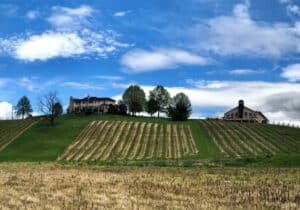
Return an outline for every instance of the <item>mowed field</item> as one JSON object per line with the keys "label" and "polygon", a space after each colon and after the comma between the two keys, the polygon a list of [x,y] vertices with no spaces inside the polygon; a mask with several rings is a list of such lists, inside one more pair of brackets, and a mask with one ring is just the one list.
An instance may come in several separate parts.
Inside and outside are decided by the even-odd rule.
{"label": "mowed field", "polygon": [[300,168],[234,168],[230,167],[224,168],[199,168],[127,167],[67,166],[50,164],[26,163],[0,163],[0,209],[231,209],[300,209]]}
{"label": "mowed field", "polygon": [[190,127],[191,126],[185,124],[165,123],[167,124],[149,122],[119,121],[93,121],[81,131],[72,144],[65,150],[63,154],[59,156],[58,160],[73,160],[77,161],[82,160],[127,160],[172,159],[176,159],[199,153]]}
{"label": "mowed field", "polygon": [[211,140],[220,153],[225,157],[241,157],[246,156],[251,157],[266,155],[289,154],[300,154],[300,128],[290,128],[282,126],[270,125],[266,125],[247,123],[227,122],[215,120],[201,120],[200,122],[208,133]]}
{"label": "mowed field", "polygon": [[25,131],[29,128],[35,123],[37,122],[37,119],[31,118],[32,119],[20,120],[1,120],[0,123],[0,151],[2,150],[16,138]]}

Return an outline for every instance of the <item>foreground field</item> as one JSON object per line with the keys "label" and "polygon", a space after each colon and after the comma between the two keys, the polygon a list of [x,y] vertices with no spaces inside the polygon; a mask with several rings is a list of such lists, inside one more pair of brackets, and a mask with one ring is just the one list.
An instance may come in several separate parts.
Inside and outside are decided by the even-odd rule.
{"label": "foreground field", "polygon": [[161,124],[157,123],[118,121],[93,121],[81,131],[74,141],[57,160],[73,160],[77,161],[82,160],[127,160],[160,159],[176,159],[193,154],[197,154],[198,150],[189,125],[167,123],[169,124]]}
{"label": "foreground field", "polygon": [[0,209],[90,209],[94,208],[101,209],[219,209],[260,209],[264,208],[277,209],[300,209],[300,169],[269,168],[265,169],[256,168],[252,169],[232,168],[203,169],[199,168],[156,168],[152,167],[144,168],[100,167],[67,166],[48,164],[21,164],[13,163],[9,164],[1,163],[0,168]]}

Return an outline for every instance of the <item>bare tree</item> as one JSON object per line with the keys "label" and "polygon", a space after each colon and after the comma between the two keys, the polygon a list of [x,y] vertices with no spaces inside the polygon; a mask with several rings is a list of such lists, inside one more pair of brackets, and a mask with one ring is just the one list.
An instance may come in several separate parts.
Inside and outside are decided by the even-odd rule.
{"label": "bare tree", "polygon": [[44,113],[52,126],[54,123],[55,118],[58,116],[56,111],[55,104],[59,103],[59,98],[58,100],[57,92],[55,91],[50,91],[50,92],[46,94],[39,99],[39,110],[43,113]]}

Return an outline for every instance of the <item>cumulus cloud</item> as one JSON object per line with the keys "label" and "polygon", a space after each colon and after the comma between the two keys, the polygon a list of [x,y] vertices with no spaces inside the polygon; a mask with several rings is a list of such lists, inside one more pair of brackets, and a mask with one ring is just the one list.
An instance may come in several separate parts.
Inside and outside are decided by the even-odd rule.
{"label": "cumulus cloud", "polygon": [[228,71],[230,73],[228,74],[235,75],[243,75],[256,74],[261,73],[260,71],[249,69],[236,69]]}
{"label": "cumulus cloud", "polygon": [[289,118],[287,119],[299,120],[300,118],[300,91],[296,92],[291,92],[275,94],[269,96],[265,99],[265,103],[268,108],[268,111],[272,113],[273,112],[274,112],[281,115],[285,115]]}
{"label": "cumulus cloud", "polygon": [[206,50],[213,53],[221,55],[247,56],[251,57],[256,56],[267,56],[279,58],[281,56],[285,54],[299,52],[300,48],[300,21],[292,25],[280,22],[270,23],[253,20],[249,12],[249,6],[244,4],[239,4],[234,6],[231,16],[219,16],[212,18],[200,23],[191,29],[190,33],[193,38],[193,43],[192,47],[196,49]]}
{"label": "cumulus cloud", "polygon": [[7,38],[0,38],[0,53],[9,55],[20,60],[32,62],[38,60],[43,61],[54,58],[61,57],[65,58],[76,57],[85,57],[104,58],[121,48],[128,47],[128,44],[117,41],[119,34],[112,30],[106,29],[95,29],[96,27],[90,26],[88,18],[94,11],[90,6],[81,6],[77,8],[59,7],[52,7],[53,13],[48,19],[52,26],[52,29],[46,31],[39,34],[31,34],[19,35]]}
{"label": "cumulus cloud", "polygon": [[167,48],[160,48],[162,49],[151,50],[135,49],[125,54],[121,59],[121,64],[125,67],[128,72],[133,73],[138,73],[158,70],[169,69],[175,68],[182,65],[206,65],[210,63],[209,59],[187,51],[179,49]]}
{"label": "cumulus cloud", "polygon": [[12,114],[12,104],[8,103],[10,102],[2,101],[4,102],[0,102],[0,119],[10,119]]}
{"label": "cumulus cloud", "polygon": [[288,66],[284,68],[283,69],[281,75],[281,77],[288,79],[288,81],[293,82],[295,82],[300,81],[300,64],[293,64]]}
{"label": "cumulus cloud", "polygon": [[22,41],[16,46],[14,54],[15,57],[22,60],[32,61],[39,60],[46,60],[50,58],[53,58],[61,56],[64,57],[70,57],[84,53],[85,49],[84,45],[86,44],[84,40],[80,38],[77,34],[73,33],[62,33],[49,32],[39,35],[34,35],[30,37],[26,40]]}

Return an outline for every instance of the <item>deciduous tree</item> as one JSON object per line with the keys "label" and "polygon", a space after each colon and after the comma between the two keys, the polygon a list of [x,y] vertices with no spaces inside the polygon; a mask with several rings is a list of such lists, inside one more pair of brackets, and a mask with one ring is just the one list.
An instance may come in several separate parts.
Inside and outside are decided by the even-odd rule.
{"label": "deciduous tree", "polygon": [[146,101],[145,97],[145,93],[141,87],[137,85],[130,85],[125,91],[123,95],[123,100],[132,116],[135,116],[136,113],[144,111],[145,101]]}
{"label": "deciduous tree", "polygon": [[55,108],[55,104],[59,103],[59,98],[58,100],[57,92],[55,91],[50,91],[50,92],[46,94],[39,99],[39,105],[38,103],[39,109],[40,111],[45,114],[45,115],[49,121],[51,125],[54,125],[54,121],[57,116],[58,116]]}
{"label": "deciduous tree", "polygon": [[173,100],[168,108],[168,113],[167,113],[170,118],[172,118],[172,120],[176,120],[180,121],[187,120],[189,117],[192,111],[192,108],[191,103],[188,97],[183,93],[179,93],[171,99]]}
{"label": "deciduous tree", "polygon": [[158,119],[160,115],[160,112],[165,111],[165,110],[168,106],[170,102],[170,95],[168,91],[162,86],[158,85],[151,91],[150,92],[149,99],[153,99],[157,104],[155,112],[159,113],[158,114]]}

